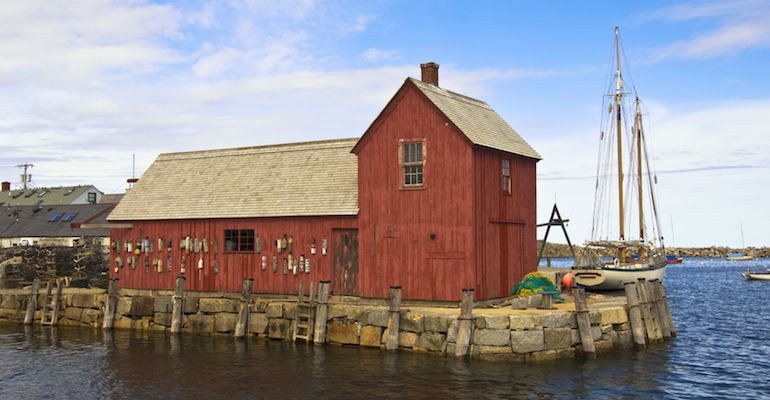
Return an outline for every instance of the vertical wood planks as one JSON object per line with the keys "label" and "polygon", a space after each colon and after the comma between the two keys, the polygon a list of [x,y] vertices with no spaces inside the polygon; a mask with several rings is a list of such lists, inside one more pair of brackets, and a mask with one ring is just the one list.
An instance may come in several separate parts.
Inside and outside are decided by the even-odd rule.
{"label": "vertical wood planks", "polygon": [[584,288],[573,288],[573,292],[577,317],[578,326],[584,353],[587,359],[596,359],[596,351],[591,326],[588,306]]}
{"label": "vertical wood planks", "polygon": [[321,281],[319,284],[318,306],[316,312],[314,331],[314,344],[319,345],[325,343],[325,338],[328,307],[329,289],[330,281]]}
{"label": "vertical wood planks", "polygon": [[39,277],[35,277],[34,280],[33,285],[28,302],[24,322],[25,325],[32,325],[34,318],[34,314],[37,307],[37,300],[38,294],[40,287],[41,281]]}
{"label": "vertical wood planks", "polygon": [[108,300],[105,306],[103,325],[103,329],[113,329],[115,313],[117,306],[117,299],[119,283],[119,279],[110,279],[108,289]]}
{"label": "vertical wood planks", "polygon": [[401,287],[390,287],[389,298],[389,308],[388,331],[388,336],[386,342],[386,349],[389,351],[394,351],[398,350],[399,344],[400,315],[401,301]]}
{"label": "vertical wood planks", "polygon": [[642,349],[646,348],[645,337],[645,329],[642,320],[639,307],[639,301],[637,291],[637,286],[636,282],[627,282],[624,287],[627,300],[628,312],[632,330],[634,344],[637,349]]}
{"label": "vertical wood planks", "polygon": [[470,341],[473,325],[473,320],[472,313],[473,305],[474,289],[463,289],[462,294],[462,298],[460,306],[460,315],[458,318],[460,321],[455,353],[456,357],[464,357],[467,353]]}
{"label": "vertical wood planks", "polygon": [[249,304],[251,299],[251,295],[253,287],[253,279],[244,279],[243,282],[241,301],[239,309],[238,318],[235,329],[234,334],[236,338],[244,337],[248,326],[249,311]]}
{"label": "vertical wood planks", "polygon": [[186,278],[182,276],[178,276],[176,279],[175,291],[172,300],[172,319],[170,332],[174,334],[181,332],[183,309],[184,311],[184,287]]}

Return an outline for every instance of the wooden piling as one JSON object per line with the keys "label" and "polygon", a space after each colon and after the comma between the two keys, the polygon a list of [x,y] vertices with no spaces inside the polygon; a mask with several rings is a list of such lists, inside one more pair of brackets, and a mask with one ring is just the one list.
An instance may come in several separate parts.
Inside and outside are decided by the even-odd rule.
{"label": "wooden piling", "polygon": [[470,343],[473,325],[473,320],[472,313],[473,305],[474,289],[463,289],[460,307],[459,326],[455,353],[456,357],[464,357],[467,353]]}
{"label": "wooden piling", "polygon": [[669,328],[671,333],[671,337],[673,338],[677,336],[675,327],[674,325],[672,316],[667,298],[665,290],[665,286],[661,283],[659,283],[660,294],[665,312],[665,316],[668,320],[669,324]]}
{"label": "wooden piling", "polygon": [[235,338],[240,338],[245,336],[248,327],[249,311],[249,307],[253,285],[253,279],[244,279],[243,282],[241,302],[239,309],[238,318],[234,333]]}
{"label": "wooden piling", "polygon": [[400,314],[401,300],[401,286],[396,287],[390,287],[389,298],[388,336],[386,340],[386,349],[389,351],[396,351],[399,347]]}
{"label": "wooden piling", "polygon": [[117,307],[118,296],[118,287],[119,279],[110,279],[108,287],[108,298],[105,307],[103,323],[103,329],[112,329],[114,325],[115,312]]}
{"label": "wooden piling", "polygon": [[596,354],[595,345],[592,333],[588,305],[584,289],[585,288],[577,287],[572,289],[575,303],[576,315],[582,345],[584,354],[587,359],[596,359]]}
{"label": "wooden piling", "polygon": [[646,348],[645,337],[645,329],[642,320],[639,307],[639,302],[636,282],[627,282],[624,287],[627,300],[627,305],[633,336],[634,345],[638,349],[642,349]]}
{"label": "wooden piling", "polygon": [[176,334],[181,332],[183,311],[184,309],[184,289],[185,277],[179,275],[176,279],[175,289],[173,297],[172,317],[170,333]]}
{"label": "wooden piling", "polygon": [[640,301],[642,312],[642,316],[644,321],[648,339],[650,343],[655,343],[662,339],[659,327],[655,317],[654,311],[648,295],[649,291],[647,287],[647,281],[643,278],[639,278],[638,283],[637,290],[639,294]]}
{"label": "wooden piling", "polygon": [[325,343],[325,337],[328,309],[329,289],[330,281],[320,281],[318,289],[318,306],[316,310],[316,315],[314,329],[314,345],[321,345]]}
{"label": "wooden piling", "polygon": [[667,341],[671,340],[671,331],[670,331],[668,318],[666,317],[664,308],[662,302],[662,298],[660,292],[660,283],[657,279],[649,282],[648,285],[650,288],[652,293],[654,306],[657,316],[659,324],[661,335],[663,340]]}
{"label": "wooden piling", "polygon": [[38,294],[40,287],[41,281],[39,277],[34,278],[33,286],[28,302],[24,322],[25,325],[30,325],[33,323],[35,310],[37,309],[37,302]]}

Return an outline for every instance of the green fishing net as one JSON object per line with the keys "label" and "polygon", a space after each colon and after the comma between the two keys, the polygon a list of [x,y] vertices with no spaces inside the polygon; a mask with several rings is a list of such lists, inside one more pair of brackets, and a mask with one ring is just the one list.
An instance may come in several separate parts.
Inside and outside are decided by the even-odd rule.
{"label": "green fishing net", "polygon": [[557,287],[551,279],[543,274],[536,272],[531,272],[524,277],[521,282],[517,283],[515,286],[513,294],[523,297],[539,294],[543,292],[558,292],[552,296],[555,299],[560,299]]}

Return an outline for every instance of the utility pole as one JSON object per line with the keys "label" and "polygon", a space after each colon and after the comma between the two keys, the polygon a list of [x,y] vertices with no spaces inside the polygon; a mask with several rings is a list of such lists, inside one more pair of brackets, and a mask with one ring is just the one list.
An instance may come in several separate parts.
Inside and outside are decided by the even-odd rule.
{"label": "utility pole", "polygon": [[24,172],[22,176],[21,175],[22,181],[22,186],[24,190],[28,189],[27,184],[30,180],[31,182],[31,175],[27,173],[29,168],[34,167],[34,165],[28,163],[24,163],[24,164],[17,165],[16,167],[25,169],[24,170]]}

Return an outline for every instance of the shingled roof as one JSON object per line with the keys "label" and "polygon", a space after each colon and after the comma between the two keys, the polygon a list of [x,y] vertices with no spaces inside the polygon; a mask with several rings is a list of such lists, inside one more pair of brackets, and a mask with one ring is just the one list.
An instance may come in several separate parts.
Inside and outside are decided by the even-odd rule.
{"label": "shingled roof", "polygon": [[539,160],[543,158],[485,102],[455,93],[413,78],[408,78],[407,82],[414,83],[419,90],[451,121],[452,121],[473,144]]}
{"label": "shingled roof", "polygon": [[48,188],[19,189],[0,192],[0,206],[17,206],[32,205],[79,204],[87,204],[87,192],[91,192],[101,194],[101,192],[92,185],[82,185],[80,186],[54,187]]}
{"label": "shingled roof", "polygon": [[337,140],[218,150],[161,154],[120,202],[107,219],[111,221],[226,218],[345,215],[358,215],[357,157],[350,152],[358,139]]}
{"label": "shingled roof", "polygon": [[72,228],[72,224],[82,223],[93,218],[92,223],[104,223],[106,214],[114,204],[101,203],[103,204],[64,204],[33,206],[0,206],[0,237],[4,238],[23,237],[78,237],[83,236],[104,237],[109,236],[109,229],[90,229]]}

